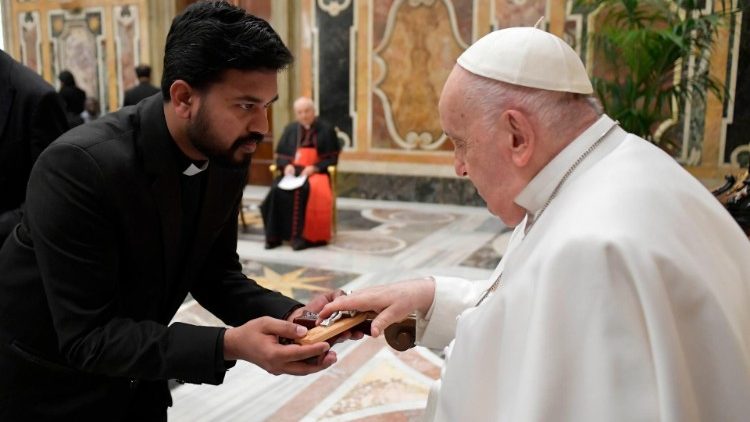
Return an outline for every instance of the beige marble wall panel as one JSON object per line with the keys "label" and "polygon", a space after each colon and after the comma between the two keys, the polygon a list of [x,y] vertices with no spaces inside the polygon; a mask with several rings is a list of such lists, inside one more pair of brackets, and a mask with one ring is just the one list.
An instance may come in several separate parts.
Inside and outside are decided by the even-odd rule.
{"label": "beige marble wall panel", "polygon": [[[8,44],[8,50],[18,61],[27,61],[51,83],[56,84],[56,74],[65,67],[73,72],[79,84],[89,96],[99,97],[104,111],[111,111],[119,108],[122,89],[134,81],[133,68],[136,63],[147,62],[150,55],[149,33],[146,16],[147,5],[156,1],[140,0],[57,0],[31,1],[16,0],[4,2],[9,7],[3,12],[18,18],[10,19],[12,44]],[[24,18],[27,13],[38,16],[38,34],[36,42],[32,34],[27,34],[23,42],[25,24],[31,28]],[[124,21],[113,18],[127,5],[132,13],[133,29],[126,21],[124,29],[118,26]],[[33,42],[40,43],[35,56],[28,56],[24,49]],[[171,15],[155,22],[157,26],[171,22]],[[129,39],[116,48],[115,43],[123,41],[123,36]],[[163,49],[164,39],[154,43]],[[158,54],[159,61],[163,58],[163,54]]]}
{"label": "beige marble wall panel", "polygon": [[547,8],[547,0],[494,0],[496,27],[499,29],[510,27],[525,26],[532,26],[543,16],[549,19]]}
{"label": "beige marble wall panel", "polygon": [[359,141],[355,144],[355,150],[347,151],[343,156],[354,154],[364,156],[370,143],[371,111],[371,105],[369,85],[370,77],[370,66],[371,56],[368,48],[371,43],[372,32],[369,28],[372,21],[370,15],[372,6],[370,2],[359,1],[353,6],[358,8],[354,18],[358,20],[357,25],[360,29],[356,34],[355,43],[356,47],[355,56],[355,79],[356,83],[355,92],[355,108],[357,116],[354,130]]}
{"label": "beige marble wall panel", "polygon": [[[461,15],[464,20],[471,20],[471,10],[462,14],[455,11],[450,1],[425,0],[420,2],[395,1],[388,12],[384,33],[379,44],[374,48],[373,57],[374,74],[381,76],[373,81],[373,111],[377,110],[377,102],[382,107],[383,117],[373,115],[373,132],[372,147],[378,149],[441,151],[451,151],[451,146],[442,133],[437,110],[437,105],[442,87],[457,58],[468,44],[460,34],[457,15]],[[380,136],[384,129],[374,125],[384,123],[387,137]]]}
{"label": "beige marble wall panel", "polygon": [[300,3],[301,38],[297,55],[297,64],[301,70],[298,70],[299,82],[299,86],[298,90],[299,94],[309,97],[313,97],[313,39],[314,3],[310,0],[302,0]]}
{"label": "beige marble wall panel", "polygon": [[32,69],[41,74],[43,70],[42,56],[41,51],[41,37],[39,11],[27,11],[18,14],[18,23],[21,35],[20,40],[20,62]]}
{"label": "beige marble wall panel", "polygon": [[140,54],[138,54],[139,46],[139,28],[140,24],[139,19],[138,7],[126,5],[124,6],[114,6],[113,13],[115,29],[115,43],[117,55],[117,76],[118,96],[121,100],[124,96],[124,91],[133,87],[138,83],[135,73],[135,66],[139,60]]}
{"label": "beige marble wall panel", "polygon": [[457,11],[456,18],[458,33],[462,39],[469,45],[473,42],[473,7],[479,1],[475,0],[452,0],[451,2],[454,10]]}
{"label": "beige marble wall panel", "polygon": [[[715,170],[722,160],[720,152],[720,146],[722,137],[727,135],[722,133],[723,111],[723,102],[718,99],[714,94],[708,94],[706,101],[705,125],[701,161],[700,165],[705,168],[708,173],[714,173],[710,170]],[[718,30],[717,37],[710,60],[710,66],[709,71],[712,76],[724,82],[726,75],[727,64],[729,59],[729,43],[730,35],[728,27],[723,27]]]}
{"label": "beige marble wall panel", "polygon": [[[392,164],[394,174],[400,174],[408,163],[418,163],[425,168],[435,164],[435,174],[446,174],[439,168],[451,166],[452,156],[449,145],[436,150],[406,149],[394,141],[388,129],[384,102],[373,93],[376,88],[382,90],[390,105],[393,125],[401,139],[411,130],[419,136],[423,131],[433,137],[439,134],[435,99],[439,96],[446,73],[433,70],[441,61],[433,61],[433,42],[449,42],[453,32],[468,44],[486,34],[494,26],[532,25],[545,14],[548,31],[562,36],[582,55],[586,49],[581,44],[582,30],[597,26],[591,14],[573,7],[573,0],[353,0],[352,7],[357,7],[357,29],[355,43],[356,136],[360,140],[354,150],[346,150],[341,159],[358,163],[351,171],[369,172],[368,163],[377,164],[382,172],[387,172],[388,164]],[[700,177],[720,177],[729,167],[722,164],[716,165],[722,156],[721,133],[721,104],[710,98],[706,112],[702,159],[700,166],[687,166],[691,172]],[[718,44],[711,58],[711,70],[722,76],[728,65],[728,48],[726,39]],[[394,17],[392,35],[388,33],[389,17],[394,9],[416,8],[411,3],[430,12],[429,16],[421,17],[417,14]],[[586,60],[589,71],[596,74],[605,74],[612,71],[598,56],[590,55]],[[444,12],[449,4],[454,11],[453,24],[450,16]],[[445,48],[456,57],[463,49]],[[450,70],[454,57],[443,64]],[[422,57],[420,62],[414,63],[413,56]],[[381,44],[388,46],[381,51],[376,51]],[[380,58],[387,66],[376,63]],[[429,68],[431,72],[425,73],[424,68]],[[309,5],[312,0],[302,0]],[[299,59],[296,66],[303,65]]]}
{"label": "beige marble wall panel", "polygon": [[379,0],[375,1],[371,1],[372,6],[371,10],[372,16],[371,20],[372,24],[372,45],[376,46],[382,43],[385,36],[385,31],[389,14],[396,0]]}
{"label": "beige marble wall panel", "polygon": [[50,24],[52,28],[53,74],[57,75],[61,70],[68,70],[74,75],[77,85],[86,92],[87,97],[100,98],[102,92],[100,71],[106,68],[102,52],[99,47],[99,41],[101,37],[101,27],[103,12],[101,8],[88,8],[73,12],[63,10],[53,11],[49,13]]}

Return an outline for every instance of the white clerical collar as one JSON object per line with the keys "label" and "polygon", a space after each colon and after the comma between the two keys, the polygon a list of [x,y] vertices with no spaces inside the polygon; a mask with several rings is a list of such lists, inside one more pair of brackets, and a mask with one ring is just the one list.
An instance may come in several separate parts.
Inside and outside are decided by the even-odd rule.
{"label": "white clerical collar", "polygon": [[200,168],[193,163],[191,163],[182,173],[187,176],[193,176],[198,174],[207,169],[209,162],[207,159]]}
{"label": "white clerical collar", "polygon": [[603,115],[551,160],[527,185],[515,199],[515,203],[527,210],[528,215],[533,216],[542,208],[566,173],[573,165],[579,157],[616,124],[608,115]]}

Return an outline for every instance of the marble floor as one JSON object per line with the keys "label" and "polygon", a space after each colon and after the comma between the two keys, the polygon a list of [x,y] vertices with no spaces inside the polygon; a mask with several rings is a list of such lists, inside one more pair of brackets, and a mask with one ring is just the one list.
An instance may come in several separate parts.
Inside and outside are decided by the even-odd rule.
{"label": "marble floor", "polygon": [[[486,279],[504,252],[511,231],[483,208],[443,205],[363,200],[339,198],[337,233],[331,245],[295,252],[287,245],[265,251],[258,205],[266,193],[265,187],[247,187],[243,201],[246,227],[240,228],[238,249],[246,274],[261,284],[304,302],[311,296],[323,291],[340,288],[350,290],[428,274],[461,276],[470,279]],[[249,363],[239,362],[227,375],[221,386],[182,384],[172,389],[174,404],[169,413],[169,421],[418,421],[422,415],[431,382],[439,376],[442,363],[440,352],[417,347],[401,353],[392,349],[382,340],[367,337],[363,340],[347,342],[334,346],[340,360],[326,371],[304,377],[274,376]],[[192,300],[186,300],[174,320],[203,325],[216,325],[221,323]]]}

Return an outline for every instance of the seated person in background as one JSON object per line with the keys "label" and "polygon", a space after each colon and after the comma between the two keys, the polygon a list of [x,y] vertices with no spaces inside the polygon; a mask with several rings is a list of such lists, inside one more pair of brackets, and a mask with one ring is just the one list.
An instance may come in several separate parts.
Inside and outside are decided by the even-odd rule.
{"label": "seated person in background", "polygon": [[151,84],[151,67],[148,65],[143,64],[136,66],[135,70],[139,83],[139,84],[127,90],[124,95],[123,106],[135,105],[143,99],[151,96],[159,92],[159,89]]}
{"label": "seated person in background", "polygon": [[326,245],[331,238],[332,193],[327,172],[327,166],[337,164],[340,147],[334,128],[329,124],[316,117],[314,104],[310,98],[300,97],[293,103],[296,121],[287,125],[281,137],[276,151],[278,168],[283,169],[283,175],[303,175],[308,178],[300,188],[289,191],[278,187],[281,177],[275,181],[261,207],[266,237],[266,248],[272,248],[280,245],[283,240],[289,240],[293,249],[298,250],[309,247]]}

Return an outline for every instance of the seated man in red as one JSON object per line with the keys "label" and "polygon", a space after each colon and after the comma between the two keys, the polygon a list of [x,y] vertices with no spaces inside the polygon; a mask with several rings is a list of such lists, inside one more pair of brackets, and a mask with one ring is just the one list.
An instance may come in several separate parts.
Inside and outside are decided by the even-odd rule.
{"label": "seated man in red", "polygon": [[[331,220],[333,193],[331,189],[327,170],[328,166],[337,164],[340,146],[333,126],[316,117],[314,103],[310,98],[300,97],[294,102],[295,121],[286,126],[276,150],[278,168],[283,169],[283,176],[276,180],[261,206],[266,238],[266,248],[272,248],[280,245],[283,240],[289,240],[294,250],[327,244],[331,238]],[[306,176],[305,182],[298,188],[291,190],[284,189],[284,183],[279,187],[279,182],[286,176]]]}

